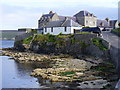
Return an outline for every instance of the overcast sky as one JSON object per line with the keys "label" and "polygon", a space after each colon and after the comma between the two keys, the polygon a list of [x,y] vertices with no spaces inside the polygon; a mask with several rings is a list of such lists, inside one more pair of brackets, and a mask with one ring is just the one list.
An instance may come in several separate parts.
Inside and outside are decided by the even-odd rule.
{"label": "overcast sky", "polygon": [[37,28],[38,20],[41,16],[43,14],[47,13],[51,10],[55,12],[59,15],[73,16],[73,15],[82,10],[86,10],[94,14],[99,19],[105,19],[107,16],[110,19],[118,19],[118,1],[120,0],[0,0],[0,30],[5,30],[5,29],[9,30],[21,28]]}

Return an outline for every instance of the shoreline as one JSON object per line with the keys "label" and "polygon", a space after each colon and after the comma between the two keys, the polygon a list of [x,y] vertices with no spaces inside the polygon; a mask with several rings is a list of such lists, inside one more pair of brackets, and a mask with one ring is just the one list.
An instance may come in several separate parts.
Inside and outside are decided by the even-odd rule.
{"label": "shoreline", "polygon": [[6,38],[0,38],[0,40],[15,40],[15,38],[8,39]]}
{"label": "shoreline", "polygon": [[[104,63],[102,59],[99,59],[94,57],[86,56],[82,57],[82,59],[78,59],[71,56],[62,54],[60,55],[51,55],[39,54],[31,52],[32,51],[26,52],[22,52],[14,51],[13,48],[9,48],[5,49],[5,47],[3,51],[2,50],[2,55],[9,56],[13,57],[11,58],[20,63],[29,63],[36,62],[41,64],[45,64],[46,65],[45,68],[38,68],[34,70],[31,72],[31,76],[38,77],[42,77],[42,79],[47,80],[49,80],[53,82],[71,82],[75,81],[84,82],[94,80],[96,83],[96,79],[97,80],[101,82],[106,78],[106,83],[99,85],[101,87],[109,85],[111,82],[108,81],[115,81],[114,85],[115,84],[117,80],[115,79],[117,78],[111,79],[109,79],[113,76],[107,78],[107,75],[105,76],[104,77],[105,73],[110,73],[115,74],[115,72],[113,71],[106,72],[106,71],[99,70],[100,68],[101,70],[103,66],[106,70],[108,68],[105,68],[107,64]],[[100,66],[102,63],[102,67]],[[96,69],[97,66],[98,69]],[[112,65],[111,66],[113,69]],[[98,74],[102,74],[100,75]],[[116,86],[112,86],[114,87]],[[102,75],[103,74],[103,77]]]}

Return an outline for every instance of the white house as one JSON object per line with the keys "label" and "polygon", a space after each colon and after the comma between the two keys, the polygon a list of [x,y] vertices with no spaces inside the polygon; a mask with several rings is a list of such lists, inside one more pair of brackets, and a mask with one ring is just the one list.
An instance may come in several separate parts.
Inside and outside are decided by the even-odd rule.
{"label": "white house", "polygon": [[65,18],[65,20],[52,21],[47,24],[45,28],[44,26],[43,33],[44,34],[51,33],[49,34],[57,35],[61,33],[64,34],[73,34],[79,32],[82,27],[82,26],[77,23],[71,19]]}

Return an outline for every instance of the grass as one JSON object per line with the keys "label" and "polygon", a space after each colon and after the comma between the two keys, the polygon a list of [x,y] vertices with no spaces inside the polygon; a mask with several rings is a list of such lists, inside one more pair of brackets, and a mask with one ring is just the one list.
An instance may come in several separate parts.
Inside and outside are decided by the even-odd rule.
{"label": "grass", "polygon": [[92,32],[79,32],[77,33],[84,34],[88,34]]}
{"label": "grass", "polygon": [[73,35],[64,35],[58,34],[60,35],[56,35],[58,39],[59,38],[69,38],[75,36]]}
{"label": "grass", "polygon": [[34,36],[30,36],[30,37],[24,39],[23,42],[25,44],[29,44],[31,41],[33,37]]}
{"label": "grass", "polygon": [[[44,35],[40,34],[38,34],[34,41],[38,41],[47,42],[57,42],[56,38],[62,39],[72,37],[74,35],[52,35],[48,33],[49,34]],[[60,39],[60,41],[61,41],[61,40]]]}
{"label": "grass", "polygon": [[37,31],[38,30],[34,30],[32,31],[31,32],[31,33],[35,33],[36,35]]}
{"label": "grass", "polygon": [[108,48],[102,44],[102,40],[100,39],[95,38],[93,39],[92,40],[93,44],[99,47],[100,50],[107,50]]}
{"label": "grass", "polygon": [[120,34],[120,28],[118,28],[116,29],[111,30]]}

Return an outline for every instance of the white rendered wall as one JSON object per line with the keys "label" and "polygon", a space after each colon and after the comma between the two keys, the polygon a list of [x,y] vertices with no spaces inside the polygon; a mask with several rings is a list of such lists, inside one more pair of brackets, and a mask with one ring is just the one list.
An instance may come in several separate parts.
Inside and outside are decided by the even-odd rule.
{"label": "white rendered wall", "polygon": [[66,27],[66,28],[67,29],[65,33],[65,27],[53,27],[53,32],[51,32],[51,28],[46,28],[47,30],[47,32],[45,32],[45,27],[44,30],[44,34],[51,33],[49,34],[57,35],[61,33],[64,34],[70,34],[71,32],[71,28],[70,27]]}

